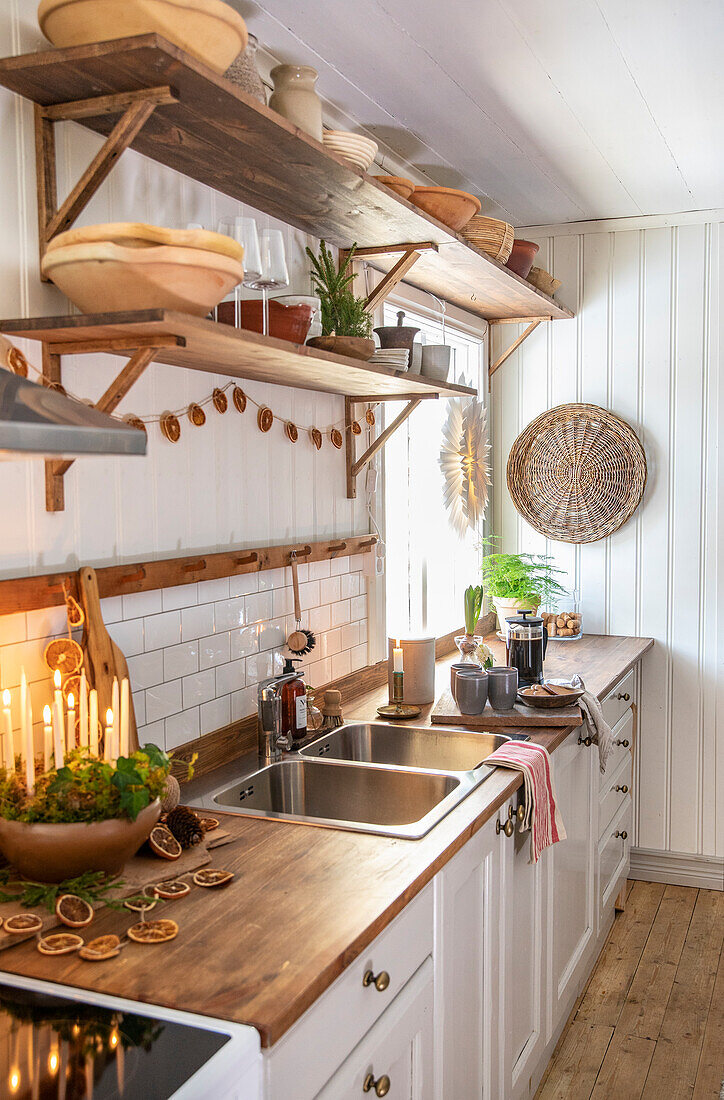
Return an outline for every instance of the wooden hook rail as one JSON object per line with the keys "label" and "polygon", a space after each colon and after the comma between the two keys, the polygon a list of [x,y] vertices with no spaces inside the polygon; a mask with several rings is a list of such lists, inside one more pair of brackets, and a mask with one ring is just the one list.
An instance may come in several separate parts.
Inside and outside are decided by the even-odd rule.
{"label": "wooden hook rail", "polygon": [[[300,545],[296,543],[245,551],[239,548],[207,555],[133,563],[96,569],[99,593],[103,598],[194,583],[199,572],[203,571],[203,580],[215,579],[289,566],[292,550],[307,561],[322,561],[336,556],[368,553],[378,540],[376,536],[365,534],[330,543],[329,539]],[[80,599],[78,572],[65,572],[0,580],[0,615],[36,610],[65,603],[64,584],[73,598]]]}

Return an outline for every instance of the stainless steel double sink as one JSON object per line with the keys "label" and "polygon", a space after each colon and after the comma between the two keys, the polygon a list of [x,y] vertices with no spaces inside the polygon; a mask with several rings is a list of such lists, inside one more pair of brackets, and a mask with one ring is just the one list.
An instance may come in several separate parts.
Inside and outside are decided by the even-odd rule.
{"label": "stainless steel double sink", "polygon": [[210,804],[231,813],[410,839],[421,838],[490,775],[493,769],[484,764],[487,757],[510,738],[500,735],[447,728],[412,727],[380,722],[346,724],[308,743],[299,754],[292,754],[212,794]]}

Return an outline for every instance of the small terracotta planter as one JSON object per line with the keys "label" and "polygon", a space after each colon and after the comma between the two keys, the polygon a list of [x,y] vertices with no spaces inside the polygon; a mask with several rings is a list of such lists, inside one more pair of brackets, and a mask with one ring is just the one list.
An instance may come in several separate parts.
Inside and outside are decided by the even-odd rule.
{"label": "small terracotta planter", "polygon": [[23,877],[42,882],[59,882],[79,875],[87,871],[103,871],[109,874],[117,874],[147,839],[162,813],[158,798],[139,813],[135,821],[121,818],[89,823],[28,823],[0,818],[0,850],[7,860]]}

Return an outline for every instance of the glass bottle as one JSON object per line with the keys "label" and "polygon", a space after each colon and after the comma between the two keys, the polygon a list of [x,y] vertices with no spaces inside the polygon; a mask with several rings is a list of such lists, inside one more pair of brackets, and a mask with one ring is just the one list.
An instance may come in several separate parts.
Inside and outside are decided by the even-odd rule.
{"label": "glass bottle", "polygon": [[258,46],[258,40],[253,34],[249,34],[248,43],[244,51],[239,54],[225,74],[226,78],[251,97],[266,105],[266,90],[257,68],[256,57]]}

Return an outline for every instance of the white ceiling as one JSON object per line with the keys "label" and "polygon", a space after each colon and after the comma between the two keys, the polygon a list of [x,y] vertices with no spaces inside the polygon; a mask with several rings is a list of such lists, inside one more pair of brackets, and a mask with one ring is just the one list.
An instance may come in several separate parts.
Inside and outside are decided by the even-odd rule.
{"label": "white ceiling", "polygon": [[483,199],[483,212],[525,225],[708,209],[724,205],[724,154],[722,147],[724,108],[724,6],[720,0],[427,0],[247,0],[233,0],[264,47],[280,59],[313,65],[320,72],[319,91],[394,154],[438,183],[466,188]]}

